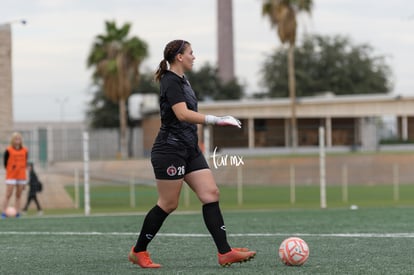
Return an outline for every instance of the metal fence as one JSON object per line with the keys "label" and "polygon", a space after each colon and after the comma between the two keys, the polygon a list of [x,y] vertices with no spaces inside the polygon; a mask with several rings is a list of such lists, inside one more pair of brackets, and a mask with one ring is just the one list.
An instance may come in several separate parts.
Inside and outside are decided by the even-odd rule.
{"label": "metal fence", "polygon": [[[300,146],[294,150],[285,146],[263,147],[248,148],[248,147],[216,146],[220,143],[227,143],[213,138],[210,147],[214,149],[206,153],[211,169],[218,184],[232,186],[301,186],[318,186],[321,179],[318,146]],[[412,164],[414,160],[414,144],[398,145],[377,145],[374,152],[360,152],[349,146],[334,146],[326,149],[326,186],[371,185],[395,186],[390,196],[399,197],[398,185],[410,186],[414,181],[412,175]],[[64,186],[76,183],[83,184],[83,136],[84,128],[53,128],[49,127],[20,131],[29,150],[29,159],[39,164],[39,175],[45,184],[42,204],[49,207],[62,207],[63,198],[68,197]],[[119,186],[129,184],[155,184],[151,165],[143,145],[144,138],[142,129],[136,128],[128,132],[130,160],[118,161],[120,144],[118,129],[109,129],[89,130],[89,150],[91,185],[113,184]],[[2,153],[9,142],[10,133],[6,133],[1,139]],[[233,134],[222,137],[232,141],[240,137]],[[279,136],[269,138],[281,138],[280,129],[269,129]],[[303,130],[299,133],[309,133]],[[375,140],[381,140],[379,135]]]}
{"label": "metal fence", "polygon": [[[23,136],[25,144],[29,150],[29,160],[46,164],[64,161],[79,161],[83,160],[82,134],[86,128],[65,128],[63,124],[62,127],[43,127],[28,129],[19,129]],[[264,128],[255,129],[254,137],[250,138],[247,126],[240,129],[233,129],[229,127],[214,127],[214,132],[210,133],[210,141],[205,135],[202,139],[204,148],[208,147],[212,153],[217,147],[217,152],[230,149],[245,149],[257,154],[266,153],[274,151],[278,154],[285,151],[290,153],[292,148],[286,145],[287,133],[285,127],[269,125]],[[346,125],[332,129],[331,145],[327,144],[328,150],[381,150],[380,141],[385,139],[394,140],[398,139],[396,130],[391,130],[395,126],[385,123],[371,123],[370,127],[362,126],[365,134],[357,134],[353,129]],[[118,129],[89,129],[89,154],[91,160],[101,160],[116,159],[120,157],[120,138]],[[142,128],[136,127],[128,129],[128,158],[135,158],[147,157],[150,148],[144,148],[144,133]],[[299,152],[318,149],[318,132],[319,124],[311,125],[298,126],[298,136],[299,146],[295,151]],[[0,138],[0,153],[3,153],[9,142],[10,133],[2,132]],[[249,139],[253,140],[253,148]],[[346,138],[339,139],[345,135]],[[155,137],[145,137],[153,139]]]}
{"label": "metal fence", "polygon": [[[24,145],[29,149],[29,160],[44,165],[55,162],[66,161],[78,161],[82,160],[83,156],[82,135],[85,130],[82,128],[39,128],[30,130],[19,130],[23,137]],[[119,158],[120,144],[119,129],[93,129],[89,131],[89,152],[91,160],[97,160],[114,159]],[[131,158],[139,158],[144,155],[143,144],[143,133],[141,128],[128,129],[128,156]],[[9,138],[12,133],[3,133],[1,141],[1,155],[9,144]]]}

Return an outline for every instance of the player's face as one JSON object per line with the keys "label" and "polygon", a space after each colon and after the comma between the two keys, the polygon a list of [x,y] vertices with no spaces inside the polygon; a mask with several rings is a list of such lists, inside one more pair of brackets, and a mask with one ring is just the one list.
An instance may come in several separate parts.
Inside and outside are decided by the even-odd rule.
{"label": "player's face", "polygon": [[19,136],[15,136],[17,137],[14,137],[13,142],[13,146],[17,148],[21,146],[22,142],[21,138]]}
{"label": "player's face", "polygon": [[195,58],[194,54],[193,56],[193,51],[190,45],[188,45],[185,49],[183,53],[182,55],[181,53],[182,60],[182,64],[184,71],[189,71],[192,69]]}

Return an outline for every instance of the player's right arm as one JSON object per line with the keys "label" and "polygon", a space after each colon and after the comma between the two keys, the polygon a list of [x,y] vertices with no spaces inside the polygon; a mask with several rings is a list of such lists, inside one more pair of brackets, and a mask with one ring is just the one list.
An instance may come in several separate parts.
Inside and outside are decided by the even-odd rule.
{"label": "player's right arm", "polygon": [[235,118],[231,116],[225,116],[219,117],[211,115],[205,115],[188,109],[185,102],[180,102],[172,106],[172,108],[178,120],[196,124],[218,125],[221,126],[235,126],[241,129],[241,122]]}
{"label": "player's right arm", "polygon": [[187,108],[187,106],[185,102],[178,102],[172,106],[172,111],[173,109],[174,113],[178,120],[183,121],[190,123],[197,124],[203,124],[205,121],[205,115],[202,114],[194,111]]}

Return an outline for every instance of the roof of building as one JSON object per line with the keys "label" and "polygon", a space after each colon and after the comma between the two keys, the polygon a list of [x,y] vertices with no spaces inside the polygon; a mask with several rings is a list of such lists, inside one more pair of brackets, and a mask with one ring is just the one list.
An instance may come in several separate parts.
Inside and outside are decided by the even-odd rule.
{"label": "roof of building", "polygon": [[[295,111],[298,117],[324,117],[328,116],[335,117],[359,117],[389,115],[414,115],[414,96],[405,96],[385,94],[342,95],[338,96],[328,93],[320,96],[308,97],[300,97],[296,99]],[[200,112],[216,115],[221,115],[230,114],[239,118],[282,117],[290,117],[292,112],[291,103],[290,98],[281,98],[273,99],[248,99],[205,102],[200,102],[199,107]]]}

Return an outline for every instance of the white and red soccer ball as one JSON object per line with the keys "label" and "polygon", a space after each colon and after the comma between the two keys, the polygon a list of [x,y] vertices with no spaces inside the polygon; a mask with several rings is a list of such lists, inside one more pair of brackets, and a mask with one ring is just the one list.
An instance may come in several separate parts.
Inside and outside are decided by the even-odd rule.
{"label": "white and red soccer ball", "polygon": [[299,266],[304,264],[307,260],[309,256],[309,248],[307,244],[303,239],[296,237],[289,237],[282,242],[279,248],[279,257],[283,263],[289,266]]}
{"label": "white and red soccer ball", "polygon": [[17,213],[17,211],[15,207],[11,206],[9,206],[8,208],[7,206],[5,213],[7,217],[16,217]]}

